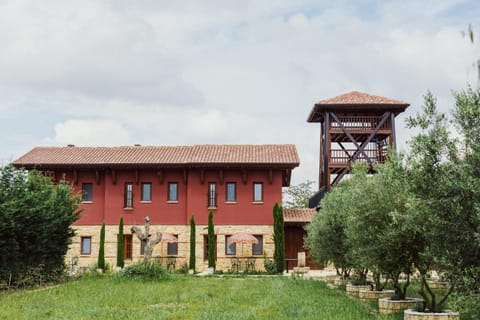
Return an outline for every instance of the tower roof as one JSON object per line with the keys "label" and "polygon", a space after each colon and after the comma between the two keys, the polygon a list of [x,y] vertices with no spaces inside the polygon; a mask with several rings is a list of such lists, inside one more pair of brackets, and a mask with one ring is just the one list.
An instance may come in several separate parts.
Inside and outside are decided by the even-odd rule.
{"label": "tower roof", "polygon": [[324,112],[333,111],[380,114],[386,111],[393,111],[397,115],[405,110],[409,105],[408,103],[398,100],[356,91],[352,91],[332,98],[318,101],[314,106],[307,120],[309,122],[323,122],[323,116]]}

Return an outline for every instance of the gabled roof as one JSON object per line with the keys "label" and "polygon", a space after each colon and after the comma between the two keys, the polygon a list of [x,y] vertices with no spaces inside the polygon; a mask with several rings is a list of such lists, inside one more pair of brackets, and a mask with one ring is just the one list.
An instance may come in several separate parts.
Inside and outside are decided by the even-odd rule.
{"label": "gabled roof", "polygon": [[403,101],[393,99],[357,91],[354,91],[331,98],[318,101],[314,106],[307,120],[309,122],[323,122],[323,113],[329,111],[337,111],[342,110],[366,112],[370,111],[375,112],[393,111],[397,115],[405,110],[410,105]]}
{"label": "gabled roof", "polygon": [[311,208],[285,208],[283,209],[284,221],[286,223],[307,223],[311,222],[313,217],[317,212],[315,209]]}
{"label": "gabled roof", "polygon": [[132,146],[110,147],[36,147],[12,163],[14,166],[21,167],[95,167],[129,166],[203,167],[208,166],[269,166],[292,169],[300,164],[295,145],[287,144],[283,145],[205,145],[183,146]]}

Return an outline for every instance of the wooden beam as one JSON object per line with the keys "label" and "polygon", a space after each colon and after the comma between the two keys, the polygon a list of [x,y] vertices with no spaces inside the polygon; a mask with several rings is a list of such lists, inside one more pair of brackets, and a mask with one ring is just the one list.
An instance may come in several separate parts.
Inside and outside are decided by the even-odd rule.
{"label": "wooden beam", "polygon": [[349,172],[351,163],[357,159],[361,152],[362,154],[364,149],[367,145],[377,133],[380,128],[382,127],[385,122],[390,116],[390,112],[389,112],[385,114],[384,115],[382,119],[377,125],[374,130],[362,144],[358,150],[356,150],[356,151],[349,162],[349,163],[335,179],[332,183],[332,185],[336,185],[341,179],[345,174]]}
{"label": "wooden beam", "polygon": [[389,141],[390,143],[391,148],[394,150],[396,149],[396,139],[395,122],[395,116],[393,112],[390,112],[391,126],[391,141]]}
{"label": "wooden beam", "polygon": [[117,178],[115,169],[111,169],[112,181],[112,182],[115,186],[117,182]]}
{"label": "wooden beam", "polygon": [[135,169],[135,184],[138,185],[139,183],[139,173],[138,169]]}
{"label": "wooden beam", "polygon": [[323,156],[323,179],[322,184],[326,187],[328,192],[330,189],[330,183],[329,178],[330,180],[329,167],[329,154],[330,132],[329,134],[330,126],[330,113],[326,111],[324,118],[324,131],[323,129],[324,134],[323,147],[322,149],[323,153],[322,158]]}
{"label": "wooden beam", "polygon": [[247,173],[246,169],[242,169],[242,179],[244,184],[246,184],[248,179],[247,174]]}
{"label": "wooden beam", "polygon": [[205,179],[205,171],[206,170],[202,169],[200,171],[200,181],[203,186]]}
{"label": "wooden beam", "polygon": [[271,185],[273,182],[273,172],[271,168],[268,173],[269,184]]}
{"label": "wooden beam", "polygon": [[77,185],[78,183],[78,176],[77,171],[75,168],[73,171],[73,181],[74,185]]}
{"label": "wooden beam", "polygon": [[188,173],[186,169],[184,169],[183,172],[183,180],[186,185],[187,183]]}
{"label": "wooden beam", "polygon": [[100,183],[100,173],[98,169],[97,169],[95,173],[96,177],[95,175],[96,180],[96,184],[99,185]]}
{"label": "wooden beam", "polygon": [[[360,149],[360,147],[356,140],[354,138],[348,131],[348,130],[333,112],[332,114],[332,118],[338,123],[342,130],[347,136],[355,146],[358,149],[356,150]],[[371,160],[366,153],[362,149],[361,153],[364,155],[366,160],[367,160],[368,164],[372,164],[372,162]],[[378,130],[376,130],[375,133],[378,132]]]}
{"label": "wooden beam", "polygon": [[160,184],[163,184],[164,182],[164,174],[162,169],[161,169],[157,171],[158,180]]}
{"label": "wooden beam", "polygon": [[223,171],[224,170],[219,170],[219,184],[222,185],[223,185],[224,180]]}

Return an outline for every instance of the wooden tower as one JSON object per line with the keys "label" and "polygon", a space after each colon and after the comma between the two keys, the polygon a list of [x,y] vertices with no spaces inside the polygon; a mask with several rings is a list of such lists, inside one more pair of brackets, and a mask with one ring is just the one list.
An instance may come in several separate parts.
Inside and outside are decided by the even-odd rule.
{"label": "wooden tower", "polygon": [[388,147],[395,148],[395,117],[410,105],[405,102],[354,91],[329,99],[320,101],[315,104],[307,120],[309,122],[316,122],[320,123],[319,191],[311,198],[309,206],[312,208],[317,207],[323,196],[349,172],[353,162],[363,162],[369,165],[384,162],[387,154]]}

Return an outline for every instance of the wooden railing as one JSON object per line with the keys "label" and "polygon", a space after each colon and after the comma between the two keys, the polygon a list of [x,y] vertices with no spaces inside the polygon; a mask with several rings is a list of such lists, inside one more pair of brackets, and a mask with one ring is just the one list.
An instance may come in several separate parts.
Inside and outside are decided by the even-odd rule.
{"label": "wooden railing", "polygon": [[[338,118],[345,128],[349,129],[358,130],[373,130],[381,120],[383,118],[380,116],[338,116]],[[341,126],[337,122],[332,119],[330,123],[330,129],[341,129]],[[390,122],[388,119],[380,128],[380,130],[385,129],[390,129]]]}
{"label": "wooden railing", "polygon": [[[346,151],[338,149],[330,150],[330,164],[348,164],[357,150],[358,149],[346,149]],[[385,149],[380,150],[375,148],[376,149],[364,149],[364,152],[371,161],[375,163],[383,163],[387,155],[387,150]],[[356,162],[367,162],[366,156],[362,153],[357,157]]]}

